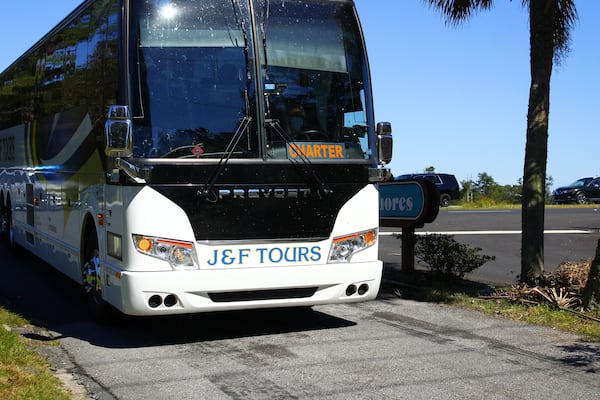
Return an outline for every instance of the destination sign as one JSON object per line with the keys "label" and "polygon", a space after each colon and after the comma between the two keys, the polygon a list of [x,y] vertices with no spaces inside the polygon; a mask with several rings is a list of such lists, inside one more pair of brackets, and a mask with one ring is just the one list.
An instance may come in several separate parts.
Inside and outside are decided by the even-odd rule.
{"label": "destination sign", "polygon": [[342,159],[346,158],[345,146],[339,143],[319,142],[291,142],[287,144],[287,149],[289,157],[293,159],[297,158],[320,159]]}

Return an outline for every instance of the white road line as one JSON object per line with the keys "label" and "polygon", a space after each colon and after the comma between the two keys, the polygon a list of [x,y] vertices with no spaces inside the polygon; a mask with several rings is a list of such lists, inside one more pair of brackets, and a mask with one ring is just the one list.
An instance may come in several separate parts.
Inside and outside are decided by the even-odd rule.
{"label": "white road line", "polygon": [[[499,230],[491,230],[489,231],[448,231],[426,232],[415,232],[416,235],[436,234],[451,235],[519,235],[522,233],[521,230],[507,230],[503,231]],[[589,230],[580,230],[572,229],[570,230],[545,230],[544,233],[547,234],[591,234],[595,232]],[[379,236],[391,236],[395,234],[399,234],[401,232],[379,232]]]}

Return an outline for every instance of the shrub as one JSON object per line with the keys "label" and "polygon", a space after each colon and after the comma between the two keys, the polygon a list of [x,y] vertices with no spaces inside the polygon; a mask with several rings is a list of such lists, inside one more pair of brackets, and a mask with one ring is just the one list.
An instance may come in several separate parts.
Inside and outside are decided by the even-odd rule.
{"label": "shrub", "polygon": [[491,256],[479,254],[482,249],[457,242],[452,235],[432,234],[417,237],[415,247],[415,256],[421,261],[427,264],[431,272],[443,275],[461,278],[466,274],[471,272],[480,267],[488,261],[495,260],[495,256]]}

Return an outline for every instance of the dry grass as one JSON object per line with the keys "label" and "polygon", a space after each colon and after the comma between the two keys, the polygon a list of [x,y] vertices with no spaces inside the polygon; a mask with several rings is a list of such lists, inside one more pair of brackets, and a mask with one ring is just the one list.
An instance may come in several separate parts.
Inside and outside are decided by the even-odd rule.
{"label": "dry grass", "polygon": [[537,303],[545,301],[560,308],[581,308],[581,296],[587,282],[591,265],[591,260],[584,260],[580,262],[564,262],[555,270],[545,275],[538,286],[532,287],[522,283],[514,285],[507,289],[497,289],[493,295],[487,297],[494,299],[503,298],[514,302],[533,303]]}
{"label": "dry grass", "polygon": [[554,271],[545,275],[538,286],[534,287],[530,287],[525,284],[520,284],[514,285],[507,289],[497,289],[490,295],[481,297],[485,299],[500,300],[506,300],[512,303],[519,303],[529,305],[544,305],[553,308],[570,312],[582,318],[600,323],[600,315],[598,310],[594,311],[584,310],[581,299],[589,274],[591,266],[591,260],[584,260],[580,262],[564,262]]}

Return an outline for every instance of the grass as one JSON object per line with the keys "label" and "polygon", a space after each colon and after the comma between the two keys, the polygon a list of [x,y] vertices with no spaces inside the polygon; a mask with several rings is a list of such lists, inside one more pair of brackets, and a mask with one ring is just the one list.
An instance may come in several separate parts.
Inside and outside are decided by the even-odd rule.
{"label": "grass", "polygon": [[[536,304],[522,301],[512,301],[505,299],[490,298],[493,290],[486,285],[456,278],[438,277],[424,271],[416,271],[411,274],[400,273],[394,279],[395,293],[398,297],[420,301],[443,303],[481,312],[501,318],[506,318],[536,325],[549,327],[583,336],[589,340],[600,342],[600,322],[585,317],[573,310],[569,311],[557,307],[548,303],[541,302]],[[584,314],[600,320],[600,310]]]}
{"label": "grass", "polygon": [[[498,202],[491,199],[479,199],[471,202],[469,202],[462,200],[451,203],[451,207],[457,207],[468,210],[471,209],[477,210],[486,209],[521,209],[521,204],[519,203]],[[573,204],[555,204],[551,203],[549,204],[545,204],[545,208],[555,209],[556,208],[598,208],[600,204],[588,204],[582,205],[571,203]]]}
{"label": "grass", "polygon": [[37,344],[32,341],[21,336],[15,329],[30,324],[26,320],[0,307],[0,399],[23,400],[37,399],[42,400],[67,400],[71,398],[70,394],[64,389],[60,380],[53,375],[47,362],[36,349]]}
{"label": "grass", "polygon": [[[460,294],[454,294],[451,303],[465,308],[480,311],[486,314],[494,315],[498,317],[521,321],[531,324],[549,327],[559,330],[573,333],[594,341],[600,342],[600,322],[588,319],[565,309],[561,309],[545,303],[535,305],[513,302],[506,300],[488,300]],[[585,314],[600,320],[600,312],[590,312]]]}

